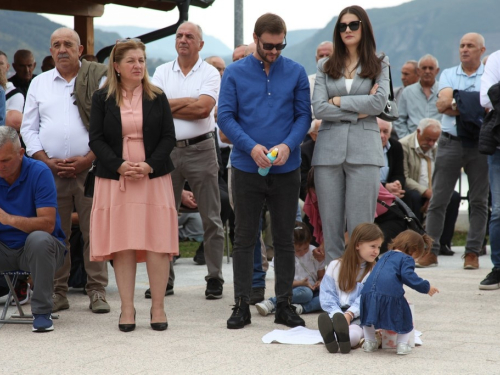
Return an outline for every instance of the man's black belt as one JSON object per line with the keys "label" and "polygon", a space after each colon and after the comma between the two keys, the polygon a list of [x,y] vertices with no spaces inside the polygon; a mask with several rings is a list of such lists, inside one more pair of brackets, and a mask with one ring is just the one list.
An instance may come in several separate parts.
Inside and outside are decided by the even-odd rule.
{"label": "man's black belt", "polygon": [[443,136],[451,140],[460,141],[460,138],[456,136],[450,134],[446,132],[442,132],[442,136]]}
{"label": "man's black belt", "polygon": [[196,144],[207,139],[214,137],[214,132],[210,132],[193,138],[182,140],[180,140],[176,141],[176,147],[182,148],[187,146]]}

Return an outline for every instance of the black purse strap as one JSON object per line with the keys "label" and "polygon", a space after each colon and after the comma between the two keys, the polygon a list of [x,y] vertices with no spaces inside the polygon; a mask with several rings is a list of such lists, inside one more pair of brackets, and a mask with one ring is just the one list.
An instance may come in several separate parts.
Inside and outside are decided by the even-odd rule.
{"label": "black purse strap", "polygon": [[389,70],[390,86],[390,91],[389,100],[391,101],[395,100],[394,99],[393,84],[391,72],[390,63],[388,66]]}

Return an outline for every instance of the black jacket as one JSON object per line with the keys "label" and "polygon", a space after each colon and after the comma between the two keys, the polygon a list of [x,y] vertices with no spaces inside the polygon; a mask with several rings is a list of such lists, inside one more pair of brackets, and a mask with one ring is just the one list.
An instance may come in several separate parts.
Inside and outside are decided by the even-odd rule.
{"label": "black jacket", "polygon": [[[112,96],[106,101],[107,89],[100,89],[94,93],[92,100],[89,135],[89,145],[97,158],[95,176],[118,180],[120,175],[117,171],[124,161],[122,154],[123,141],[120,109]],[[170,173],[174,168],[170,155],[175,145],[175,129],[169,104],[164,92],[153,100],[147,100],[143,95],[143,138],[146,158],[145,162],[153,168],[154,173],[149,175],[150,179]]]}
{"label": "black jacket", "polygon": [[392,183],[398,179],[404,189],[405,185],[404,164],[404,154],[402,146],[399,141],[389,139],[388,141],[392,147],[387,152],[389,171],[387,177],[386,183]]}
{"label": "black jacket", "polygon": [[500,142],[500,116],[498,115],[500,112],[500,83],[492,85],[488,91],[488,95],[492,104],[494,109],[489,112],[486,116],[480,131],[479,140],[479,152],[485,154],[490,155],[494,154]]}

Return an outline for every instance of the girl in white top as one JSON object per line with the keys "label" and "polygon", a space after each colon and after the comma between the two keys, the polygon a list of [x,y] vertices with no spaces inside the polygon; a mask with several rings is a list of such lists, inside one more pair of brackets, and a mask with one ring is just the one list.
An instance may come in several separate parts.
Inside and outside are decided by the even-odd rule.
{"label": "girl in white top", "polygon": [[[298,314],[307,313],[321,310],[319,295],[319,287],[325,271],[324,262],[317,261],[312,254],[315,247],[310,244],[312,236],[308,228],[304,223],[296,222],[294,233],[295,263],[295,275],[293,283],[293,290],[292,303],[295,309]],[[255,305],[261,315],[265,316],[274,311],[276,307],[276,296]]]}
{"label": "girl in white top", "polygon": [[341,353],[349,353],[351,348],[358,345],[363,335],[363,330],[359,325],[360,305],[360,297],[363,285],[375,264],[375,260],[379,254],[381,245],[383,241],[383,233],[376,224],[368,223],[361,223],[353,231],[351,238],[343,256],[329,264],[320,287],[320,298],[321,308],[326,312],[318,315],[318,326],[326,347],[330,353],[336,353],[340,349]]}

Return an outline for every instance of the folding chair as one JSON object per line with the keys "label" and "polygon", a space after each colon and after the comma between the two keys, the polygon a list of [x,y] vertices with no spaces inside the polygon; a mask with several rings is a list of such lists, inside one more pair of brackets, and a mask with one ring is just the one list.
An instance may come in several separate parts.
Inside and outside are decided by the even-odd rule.
{"label": "folding chair", "polygon": [[[3,309],[0,318],[0,324],[33,324],[33,318],[32,314],[26,314],[23,310],[18,298],[15,292],[15,285],[20,275],[21,276],[28,276],[32,273],[24,271],[19,270],[15,271],[10,271],[0,272],[0,276],[4,276],[9,288],[9,292]],[[18,314],[12,314],[9,319],[5,319],[12,300],[14,301],[17,308]],[[58,319],[60,315],[56,314],[52,314],[52,319]]]}

